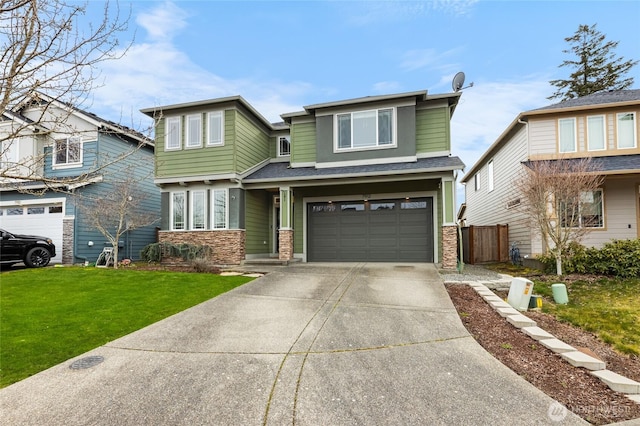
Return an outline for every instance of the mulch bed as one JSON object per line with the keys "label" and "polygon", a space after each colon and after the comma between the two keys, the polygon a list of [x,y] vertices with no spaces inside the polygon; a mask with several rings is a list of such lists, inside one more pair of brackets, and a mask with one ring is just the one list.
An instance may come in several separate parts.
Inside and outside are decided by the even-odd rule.
{"label": "mulch bed", "polygon": [[[597,425],[602,425],[625,420],[640,418],[640,406],[622,394],[609,389],[602,381],[589,373],[586,369],[573,367],[556,354],[514,327],[498,314],[469,286],[462,284],[448,284],[447,289],[465,327],[485,349],[504,364],[538,388],[590,423]],[[566,343],[578,348],[585,348],[607,363],[608,369],[636,381],[640,381],[640,359],[620,354],[591,334],[571,325],[559,322],[549,315],[537,312],[529,312],[526,314],[536,321],[539,326]]]}

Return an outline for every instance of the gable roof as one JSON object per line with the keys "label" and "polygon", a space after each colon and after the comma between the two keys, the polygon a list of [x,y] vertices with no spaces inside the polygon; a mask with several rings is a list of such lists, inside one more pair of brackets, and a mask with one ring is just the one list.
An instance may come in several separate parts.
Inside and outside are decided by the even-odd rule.
{"label": "gable roof", "polygon": [[640,89],[635,89],[631,90],[607,91],[592,94],[581,97],[568,100],[520,113],[509,125],[505,130],[466,173],[464,177],[461,179],[461,183],[466,183],[486,161],[490,157],[504,145],[508,140],[508,136],[514,131],[527,124],[527,120],[531,117],[543,116],[547,114],[556,114],[559,112],[568,112],[589,110],[599,108],[609,108],[640,104]]}
{"label": "gable roof", "polygon": [[79,108],[69,103],[58,100],[40,92],[33,92],[29,98],[9,111],[5,111],[5,116],[11,119],[19,120],[29,124],[40,125],[22,114],[25,109],[35,105],[49,104],[54,105],[64,110],[69,110],[77,115],[81,116],[84,120],[101,129],[126,136],[146,146],[154,147],[154,140],[135,130],[115,122],[102,118],[95,114]]}

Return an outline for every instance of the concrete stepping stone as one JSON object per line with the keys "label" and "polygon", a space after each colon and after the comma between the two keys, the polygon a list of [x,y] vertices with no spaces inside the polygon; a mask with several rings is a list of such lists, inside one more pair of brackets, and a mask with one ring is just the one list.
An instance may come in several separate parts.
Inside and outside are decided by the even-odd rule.
{"label": "concrete stepping stone", "polygon": [[[600,370],[604,370],[606,366],[605,362],[585,354],[579,351],[574,351],[570,352],[565,352],[560,354],[562,358],[563,358],[572,365],[576,367],[580,367],[588,369],[593,371]],[[541,342],[544,346],[544,342],[548,342],[550,340],[542,341]]]}
{"label": "concrete stepping stone", "polygon": [[524,315],[520,314],[512,315],[506,317],[507,321],[517,328],[530,327],[538,325],[535,321]]}
{"label": "concrete stepping stone", "polygon": [[496,309],[496,311],[500,316],[505,317],[511,316],[514,315],[521,315],[519,312],[509,305],[508,307],[500,307]]}
{"label": "concrete stepping stone", "polygon": [[605,383],[610,388],[615,391],[629,394],[640,395],[640,383],[613,372],[605,369],[606,370],[592,371],[591,374],[597,377]]}
{"label": "concrete stepping stone", "polygon": [[499,301],[493,300],[488,301],[488,302],[491,307],[496,310],[499,308],[511,308],[511,306],[507,303],[502,300],[497,300]]}
{"label": "concrete stepping stone", "polygon": [[539,340],[540,344],[546,347],[556,353],[560,354],[568,352],[576,352],[575,348],[556,338],[551,338],[553,339],[549,339]]}
{"label": "concrete stepping stone", "polygon": [[542,340],[551,339],[555,339],[555,337],[551,334],[539,327],[535,326],[533,327],[524,327],[520,330],[527,335],[538,341]]}
{"label": "concrete stepping stone", "polygon": [[640,395],[636,395],[630,394],[632,395],[626,395],[628,398],[637,403],[640,404]]}

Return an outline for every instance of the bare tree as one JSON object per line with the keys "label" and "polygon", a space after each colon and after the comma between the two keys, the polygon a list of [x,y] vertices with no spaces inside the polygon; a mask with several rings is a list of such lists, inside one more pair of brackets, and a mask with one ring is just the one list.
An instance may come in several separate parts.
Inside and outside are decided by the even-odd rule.
{"label": "bare tree", "polygon": [[100,62],[120,58],[126,53],[128,46],[120,47],[118,35],[127,29],[129,15],[121,19],[119,7],[104,2],[104,12],[100,21],[83,27],[83,17],[87,11],[87,5],[63,0],[0,0],[0,116],[3,122],[0,131],[0,178],[16,180],[22,182],[38,181],[45,184],[74,183],[87,179],[88,175],[60,178],[50,178],[43,176],[44,152],[39,152],[27,158],[12,158],[19,140],[26,137],[46,139],[48,144],[58,135],[76,131],[68,119],[74,110],[86,102],[92,90],[100,84],[99,75],[96,71]]}
{"label": "bare tree", "polygon": [[569,159],[530,161],[523,165],[521,176],[515,183],[515,189],[522,198],[521,207],[530,219],[533,227],[539,230],[546,249],[552,253],[556,260],[556,275],[562,275],[562,255],[572,241],[579,242],[584,235],[594,227],[601,226],[602,212],[596,211],[601,204],[592,198],[602,196],[597,191],[604,181],[603,176],[597,173],[597,164],[589,158]]}
{"label": "bare tree", "polygon": [[77,194],[76,202],[80,212],[87,219],[87,223],[99,231],[109,242],[113,248],[114,268],[118,268],[119,245],[120,239],[126,232],[152,225],[159,220],[158,215],[146,212],[143,208],[147,196],[138,183],[142,180],[131,171],[125,174],[127,178],[114,182],[110,191],[102,191],[96,196],[83,195]]}

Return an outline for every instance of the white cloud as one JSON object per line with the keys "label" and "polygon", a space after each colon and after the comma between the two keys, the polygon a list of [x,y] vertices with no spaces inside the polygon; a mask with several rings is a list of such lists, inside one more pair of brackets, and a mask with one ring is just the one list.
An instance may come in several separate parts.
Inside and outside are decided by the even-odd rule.
{"label": "white cloud", "polygon": [[171,2],[166,2],[147,13],[142,13],[136,17],[136,23],[145,30],[149,39],[160,42],[165,41],[169,41],[187,25],[188,14]]}
{"label": "white cloud", "polygon": [[372,25],[380,22],[399,21],[409,19],[414,19],[429,15],[432,11],[441,12],[447,14],[460,16],[469,14],[475,4],[479,0],[426,0],[418,1],[393,0],[389,1],[365,1],[339,2],[333,3],[346,12],[347,20],[350,24],[358,26]]}
{"label": "white cloud", "polygon": [[461,48],[451,49],[440,53],[436,48],[427,48],[425,49],[417,49],[408,51],[404,53],[403,58],[400,64],[400,68],[407,71],[414,71],[420,69],[425,69],[436,70],[444,72],[451,72],[459,67],[458,63],[452,58],[460,57]]}
{"label": "white cloud", "polygon": [[378,82],[373,85],[373,92],[378,93],[385,94],[397,92],[402,90],[402,84],[396,81],[381,81],[383,82]]}
{"label": "white cloud", "polygon": [[[547,79],[542,76],[529,76],[513,82],[475,82],[473,87],[464,90],[460,101],[454,113],[451,124],[452,142],[452,153],[462,159],[466,166],[465,170],[469,170],[481,156],[497,139],[515,118],[522,112],[541,107],[553,103],[545,98],[552,93]],[[459,186],[458,191],[458,202],[464,201],[464,190]]]}

